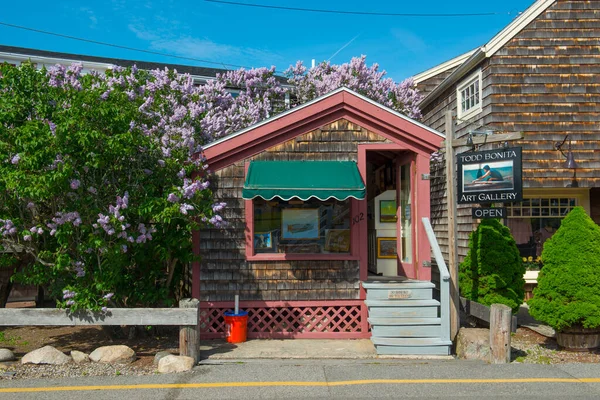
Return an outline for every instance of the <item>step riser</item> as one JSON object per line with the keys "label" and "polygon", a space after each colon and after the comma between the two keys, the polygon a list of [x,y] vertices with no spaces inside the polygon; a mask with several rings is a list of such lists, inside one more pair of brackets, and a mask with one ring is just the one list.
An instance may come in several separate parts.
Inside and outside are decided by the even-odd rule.
{"label": "step riser", "polygon": [[432,288],[436,286],[430,282],[426,281],[409,281],[411,282],[393,283],[362,283],[363,287],[367,290],[379,289],[396,290],[403,290],[407,289],[409,290],[422,288]]}
{"label": "step riser", "polygon": [[441,318],[393,318],[385,317],[375,318],[370,316],[368,319],[369,324],[373,326],[441,326]]}
{"label": "step riser", "polygon": [[412,347],[394,346],[386,346],[376,345],[377,354],[382,355],[433,355],[446,356],[450,355],[450,346],[416,346]]}
{"label": "step riser", "polygon": [[396,338],[405,337],[441,337],[441,327],[439,326],[372,326],[372,335],[375,337],[392,337]]}
{"label": "step riser", "polygon": [[368,311],[370,317],[378,317],[401,318],[413,317],[414,318],[433,318],[437,317],[438,312],[437,307],[404,307],[400,308],[390,307],[369,307]]}
{"label": "step riser", "polygon": [[367,292],[367,300],[393,300],[397,301],[408,300],[413,300],[432,299],[432,289],[424,288],[426,289],[404,289],[400,290],[396,289],[369,289]]}

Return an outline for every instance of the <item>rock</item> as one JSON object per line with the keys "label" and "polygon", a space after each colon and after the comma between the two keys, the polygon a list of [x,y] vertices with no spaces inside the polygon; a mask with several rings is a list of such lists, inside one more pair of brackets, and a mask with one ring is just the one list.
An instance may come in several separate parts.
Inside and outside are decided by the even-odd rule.
{"label": "rock", "polygon": [[480,328],[461,328],[458,333],[456,340],[456,354],[457,358],[472,360],[481,360],[489,362],[490,360],[489,330]]}
{"label": "rock", "polygon": [[11,361],[15,359],[13,352],[11,350],[7,349],[0,348],[0,362],[9,361]]}
{"label": "rock", "polygon": [[168,351],[160,351],[155,355],[153,363],[154,365],[158,365],[160,360],[165,357],[173,354]]}
{"label": "rock", "polygon": [[45,346],[45,347],[32,351],[26,354],[21,360],[21,364],[53,364],[51,365],[65,364],[70,362],[71,358],[55,348],[51,346]]}
{"label": "rock", "polygon": [[193,367],[195,363],[193,358],[185,356],[168,355],[160,359],[158,366],[158,371],[161,373],[170,373],[190,371]]}
{"label": "rock", "polygon": [[132,349],[127,346],[123,345],[115,345],[113,346],[106,346],[100,347],[94,350],[89,356],[90,359],[95,362],[106,363],[130,363],[134,361],[136,357],[135,353]]}
{"label": "rock", "polygon": [[79,351],[75,350],[71,351],[71,356],[74,362],[78,364],[90,362],[90,359],[88,355],[84,353]]}

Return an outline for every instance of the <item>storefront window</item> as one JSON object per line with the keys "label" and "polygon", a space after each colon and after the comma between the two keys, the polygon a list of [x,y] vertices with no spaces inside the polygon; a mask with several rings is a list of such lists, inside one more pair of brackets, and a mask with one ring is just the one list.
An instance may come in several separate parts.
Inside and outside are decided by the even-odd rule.
{"label": "storefront window", "polygon": [[254,212],[254,249],[256,254],[267,253],[324,254],[346,254],[350,253],[351,238],[350,233],[350,200],[340,201],[335,200],[327,201],[321,201],[317,199],[310,199],[306,201],[296,200],[285,201],[275,199],[268,201],[256,198],[253,202]]}
{"label": "storefront window", "polygon": [[552,236],[560,226],[562,220],[578,203],[576,198],[562,197],[551,197],[547,198],[533,198],[525,199],[520,203],[513,203],[507,206],[508,217],[507,224],[516,242],[522,257],[530,262],[535,262],[541,254],[544,242]]}

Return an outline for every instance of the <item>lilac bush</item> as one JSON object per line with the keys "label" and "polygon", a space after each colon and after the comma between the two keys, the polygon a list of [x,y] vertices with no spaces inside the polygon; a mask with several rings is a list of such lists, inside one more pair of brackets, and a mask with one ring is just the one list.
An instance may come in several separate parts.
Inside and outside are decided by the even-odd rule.
{"label": "lilac bush", "polygon": [[9,265],[8,258],[18,257],[25,268],[17,277],[21,282],[46,285],[63,307],[106,310],[107,306],[141,306],[173,303],[184,265],[192,260],[191,231],[202,225],[222,227],[227,224],[221,214],[227,205],[214,200],[210,187],[210,170],[202,155],[202,145],[261,121],[284,110],[286,94],[295,99],[292,106],[345,86],[413,118],[420,117],[417,106],[420,96],[411,80],[396,84],[374,65],[368,68],[362,56],[340,66],[324,63],[308,71],[300,62],[287,71],[290,85],[284,88],[273,67],[225,72],[203,86],[195,86],[192,78],[172,70],[141,71],[135,67],[124,69],[116,66],[104,74],[94,72],[84,75],[80,63],[67,67],[58,65],[40,73],[27,63],[18,67],[0,66],[0,265]]}
{"label": "lilac bush", "polygon": [[390,78],[385,78],[386,71],[379,71],[379,64],[373,64],[370,68],[366,64],[366,56],[352,58],[349,63],[338,65],[332,65],[328,62],[321,63],[309,70],[300,62],[286,70],[286,74],[289,78],[289,83],[293,85],[291,91],[299,103],[303,103],[327,93],[340,87],[346,87],[359,93],[381,104],[396,110],[412,118],[419,119],[421,115],[418,104],[422,97],[419,93],[413,80],[409,79],[397,84]]}
{"label": "lilac bush", "polygon": [[26,283],[46,285],[62,306],[99,310],[110,305],[142,306],[171,303],[183,266],[192,260],[191,232],[200,223],[221,226],[225,223],[219,213],[222,209],[213,199],[203,158],[195,155],[209,138],[203,133],[201,122],[206,110],[200,104],[200,93],[189,76],[182,76],[167,70],[141,71],[116,67],[104,74],[81,75],[81,66],[57,67],[41,73],[28,64],[18,68],[3,65],[0,73],[0,249],[19,256],[27,268],[16,277]]}

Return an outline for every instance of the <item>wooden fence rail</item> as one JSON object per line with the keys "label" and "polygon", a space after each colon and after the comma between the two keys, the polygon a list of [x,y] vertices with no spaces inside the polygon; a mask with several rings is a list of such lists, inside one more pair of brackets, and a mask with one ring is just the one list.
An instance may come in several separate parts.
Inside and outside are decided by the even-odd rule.
{"label": "wooden fence rail", "polygon": [[[490,307],[468,299],[460,297],[461,308],[466,314],[474,317],[485,322],[490,323]],[[517,327],[517,316],[513,315],[511,318],[511,331],[516,333]]]}
{"label": "wooden fence rail", "polygon": [[199,362],[199,301],[195,299],[185,299],[180,301],[179,308],[118,308],[110,309],[106,312],[94,312],[78,311],[72,312],[62,309],[0,309],[0,326],[69,326],[104,325],[139,325],[162,326],[180,326],[180,340],[179,347],[180,355],[190,356]]}

